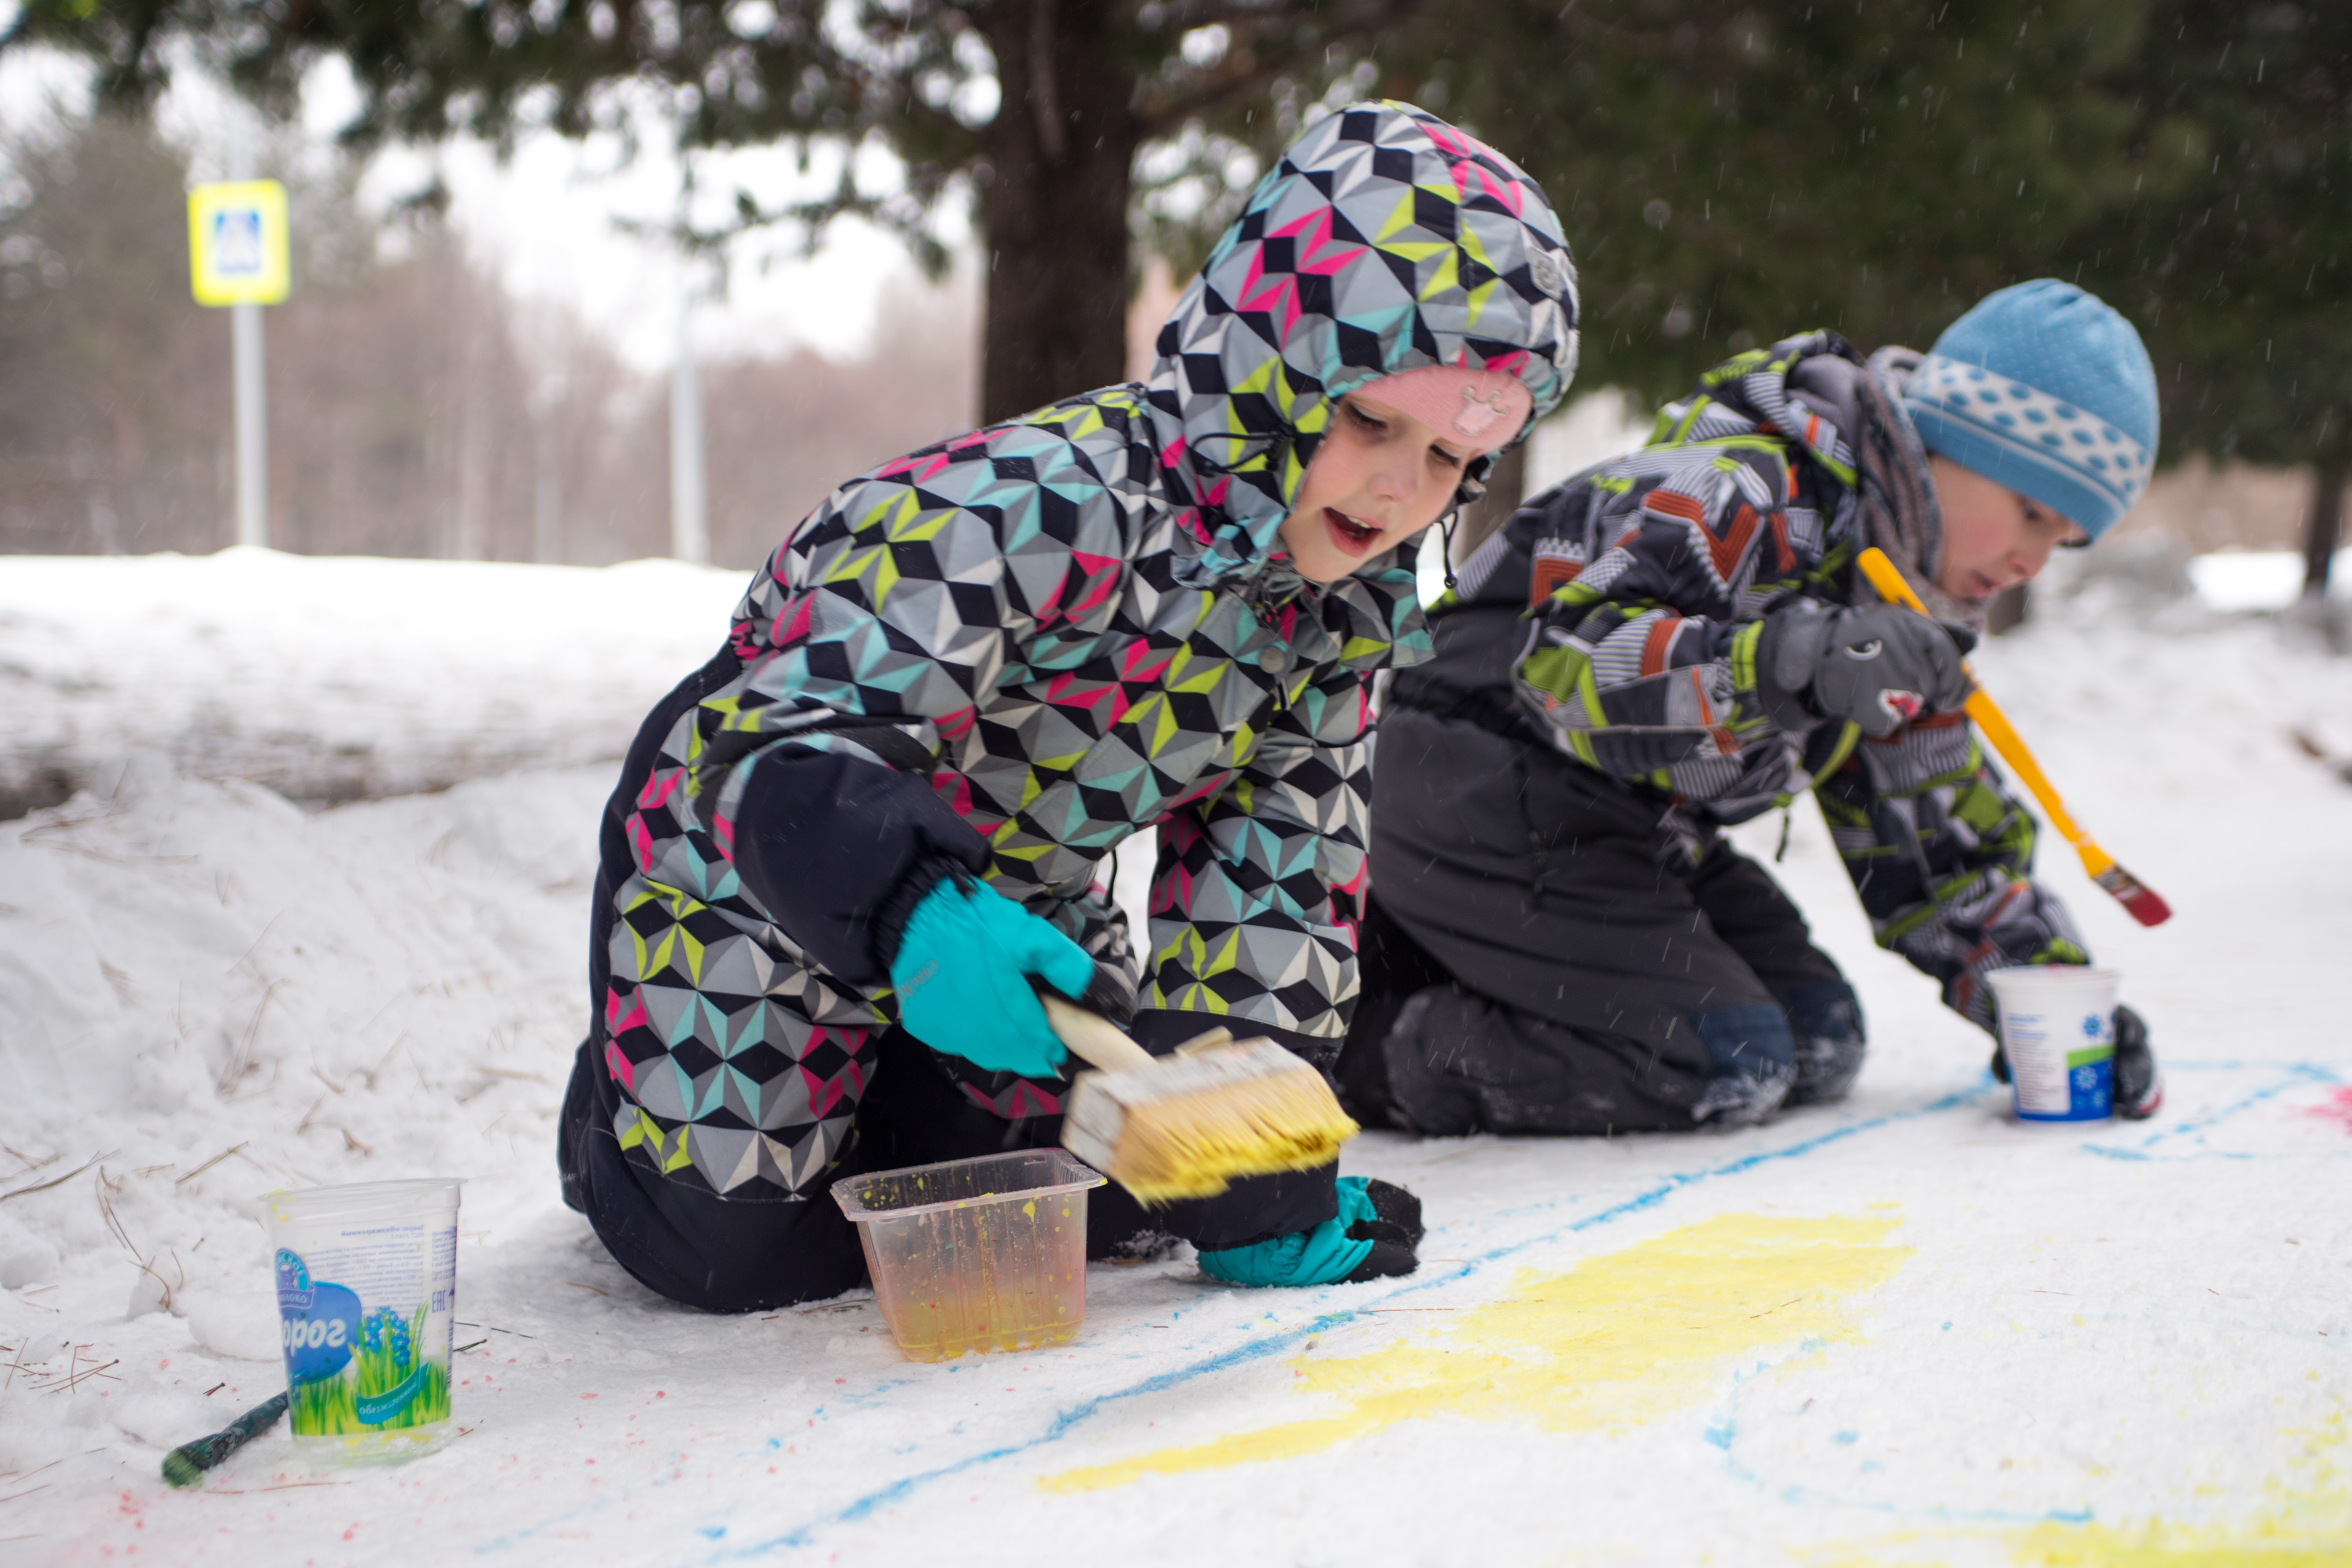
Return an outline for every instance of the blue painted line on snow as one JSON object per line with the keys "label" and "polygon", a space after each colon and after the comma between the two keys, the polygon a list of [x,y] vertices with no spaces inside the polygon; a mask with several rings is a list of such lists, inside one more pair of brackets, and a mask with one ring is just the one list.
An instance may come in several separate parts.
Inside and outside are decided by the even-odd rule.
{"label": "blue painted line on snow", "polygon": [[[1807,1342],[1784,1356],[1763,1361],[1736,1374],[1717,1416],[1706,1430],[1707,1441],[1722,1452],[1725,1470],[1733,1478],[1789,1505],[1814,1504],[1845,1508],[1916,1520],[1923,1518],[1938,1523],[1984,1525],[2089,1524],[2095,1516],[2089,1508],[2033,1512],[2000,1510],[1962,1510],[1944,1506],[1853,1499],[1793,1481],[1774,1486],[1740,1461],[1732,1451],[1739,1432],[1738,1406],[1744,1387],[1759,1375],[1824,1347],[1821,1340]],[[1843,1447],[1857,1444],[1861,1435],[1854,1430],[1834,1432],[1831,1440]],[[1881,1469],[1874,1462],[1864,1462],[1864,1471]]]}
{"label": "blue painted line on snow", "polygon": [[[2167,1064],[2166,1071],[2238,1071],[2264,1070],[2284,1074],[2280,1079],[2209,1113],[2147,1134],[2135,1143],[2121,1145],[2086,1142],[2083,1146],[2085,1152],[2116,1160],[2151,1161],[2158,1157],[2147,1152],[2171,1141],[2207,1131],[2294,1089],[2314,1085],[2340,1085],[2344,1080],[2336,1069],[2324,1064],[2307,1061],[2254,1062],[2200,1062]],[[2205,1151],[2196,1154],[2169,1158],[2224,1158],[2243,1159],[2291,1157],[2243,1152]]]}
{"label": "blue painted line on snow", "polygon": [[[1777,1490],[1733,1454],[1740,1428],[1739,1406],[1745,1386],[1756,1376],[1816,1347],[1804,1345],[1789,1356],[1764,1363],[1736,1375],[1718,1415],[1706,1428],[1706,1440],[1723,1453],[1726,1473],[1785,1503],[1827,1505],[1915,1519],[1926,1517],[1942,1523],[1983,1525],[2088,1524],[2095,1518],[2091,1508],[2032,1512],[2000,1510],[1966,1510],[1853,1498],[1799,1482],[1781,1483]],[[2117,1148],[2094,1143],[2083,1144],[2084,1152],[2116,1159],[2150,1160],[2145,1150],[2175,1138],[2210,1131],[2294,1089],[2314,1083],[2335,1084],[2343,1081],[2333,1068],[2313,1062],[2238,1061],[2167,1063],[2167,1071],[2284,1071],[2287,1076],[2207,1114],[2148,1134],[2136,1147]],[[1859,1442],[1859,1432],[1838,1431],[1831,1441],[1849,1447]],[[2217,1154],[2211,1157],[2255,1158],[2252,1155]]]}
{"label": "blue painted line on snow", "polygon": [[[1109,1405],[1167,1391],[1203,1376],[1268,1357],[1359,1317],[1360,1309],[1347,1309],[1319,1316],[1307,1325],[1280,1331],[1084,1402],[1055,1415],[1043,1434],[900,1479],[780,1536],[736,1548],[704,1560],[716,1563],[810,1544],[816,1532],[831,1524],[855,1522],[935,1481],[1053,1443]],[[1654,1207],[1683,1189],[1717,1178],[1743,1173],[1767,1163],[1798,1158],[1870,1131],[1955,1110],[1982,1098],[1991,1080],[1944,1096],[1921,1107],[1863,1120],[1780,1149],[1759,1152],[1698,1171],[1672,1174],[1642,1194],[1546,1233],[1493,1248],[1448,1275],[1422,1280],[1380,1298],[1387,1301],[1464,1279],[1480,1266],[1567,1235],[1584,1231]]]}
{"label": "blue painted line on snow", "polygon": [[[705,1560],[715,1563],[806,1545],[827,1525],[857,1521],[907,1497],[927,1484],[1054,1443],[1111,1404],[1169,1391],[1202,1377],[1265,1359],[1363,1315],[1364,1309],[1346,1309],[1319,1315],[1305,1326],[1281,1331],[1083,1402],[1055,1415],[1043,1433],[898,1479],[780,1536],[730,1549]],[[1854,1121],[1781,1148],[1758,1152],[1699,1170],[1671,1174],[1633,1196],[1535,1236],[1491,1248],[1445,1275],[1427,1275],[1379,1298],[1383,1303],[1462,1280],[1489,1262],[1658,1206],[1684,1188],[1745,1173],[1769,1163],[1795,1159],[1883,1127],[1947,1112],[1980,1100],[1995,1086],[1988,1072],[1982,1081],[1916,1108]],[[2290,1077],[2203,1117],[2150,1135],[2135,1150],[2085,1143],[2084,1151],[2112,1158],[2148,1159],[2139,1149],[2215,1126],[2303,1084],[2344,1082],[2335,1069],[2315,1062],[2249,1061],[2168,1061],[2167,1072],[2284,1070]],[[2088,1522],[2090,1513],[2058,1510],[2043,1514],[1963,1513],[1937,1509],[1933,1517],[1989,1522]],[[1736,1415],[1729,1425],[1709,1428],[1706,1438],[1727,1456],[1737,1435]],[[1826,1494],[1806,1494],[1819,1500],[1890,1512],[1907,1511],[1898,1505],[1853,1502]],[[1497,1220],[1553,1206],[1546,1204],[1498,1214]],[[858,1405],[885,1390],[877,1387],[848,1397]],[[520,1537],[507,1537],[477,1552],[520,1544]]]}

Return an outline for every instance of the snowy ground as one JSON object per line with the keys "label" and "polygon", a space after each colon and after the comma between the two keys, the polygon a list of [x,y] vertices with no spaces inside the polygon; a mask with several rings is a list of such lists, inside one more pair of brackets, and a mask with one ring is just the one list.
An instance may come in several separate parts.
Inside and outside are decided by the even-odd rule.
{"label": "snowy ground", "polygon": [[[12,731],[29,710],[92,790],[0,827],[0,1563],[537,1563],[1077,1561],[1130,1563],[2312,1563],[2352,1561],[2352,1056],[2340,991],[2352,911],[2352,793],[2288,734],[2352,752],[2352,666],[2284,644],[2269,625],[2061,599],[1977,660],[2088,825],[2179,911],[2160,930],[2136,928],[2053,847],[2044,868],[2154,1027],[2172,1092],[2157,1121],[2067,1130],[2015,1124],[1984,1073],[1986,1045],[1901,963],[1874,952],[1816,819],[1800,813],[1783,872],[1866,998],[1874,1053],[1853,1100],[1732,1135],[1568,1142],[1359,1140],[1347,1163],[1414,1187],[1433,1223],[1422,1273],[1408,1280],[1273,1294],[1212,1286],[1188,1258],[1093,1269],[1084,1335],[1055,1353],[904,1363],[865,1298],[738,1321],[680,1312],[633,1286],[554,1194],[551,1116],[584,1014],[584,901],[607,764],[558,767],[310,813],[254,784],[203,782],[180,742],[202,703],[249,737],[342,734],[390,765],[414,753],[574,759],[614,748],[645,703],[715,647],[734,586],[660,566],[549,578],[539,619],[520,605],[531,568],[433,568],[443,622],[384,609],[367,592],[411,567],[235,555],[201,562],[71,563],[31,605],[2,567],[9,663],[90,673],[30,710],[0,687]],[[277,1185],[464,1174],[457,1441],[402,1469],[314,1472],[294,1462],[281,1428],[189,1495],[161,1486],[160,1457],[283,1386],[254,1195]],[[612,630],[630,598],[663,606],[653,634]],[[228,610],[171,612],[196,590]],[[1768,856],[1778,823],[1745,833]]]}
{"label": "snowy ground", "polygon": [[677,680],[714,654],[747,575],[649,560],[605,570],[359,558],[317,558],[236,548],[208,556],[0,558],[0,808],[58,803],[129,748],[155,752],[192,776],[257,780],[299,802],[324,803],[412,793],[516,767],[576,764],[620,756],[643,713]]}

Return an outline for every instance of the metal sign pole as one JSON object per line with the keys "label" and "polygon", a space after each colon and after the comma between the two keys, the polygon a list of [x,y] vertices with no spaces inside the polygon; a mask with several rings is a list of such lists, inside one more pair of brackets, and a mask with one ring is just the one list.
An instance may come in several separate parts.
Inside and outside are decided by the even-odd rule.
{"label": "metal sign pole", "polygon": [[[233,325],[236,507],[236,542],[241,546],[268,546],[268,462],[264,308],[287,299],[290,284],[288,204],[284,188],[278,182],[241,178],[196,185],[188,195],[192,292],[199,305],[229,308]],[[252,153],[241,118],[232,123],[231,163],[239,175],[249,172]]]}
{"label": "metal sign pole", "polygon": [[243,547],[268,548],[268,539],[266,380],[263,304],[241,303],[233,306],[236,512],[236,542]]}
{"label": "metal sign pole", "polygon": [[708,565],[710,559],[707,509],[702,387],[692,336],[697,258],[685,238],[690,219],[693,182],[692,159],[680,140],[680,184],[677,207],[678,288],[671,406],[672,555],[690,564]]}
{"label": "metal sign pole", "polygon": [[691,564],[709,564],[706,501],[701,384],[691,336],[692,283],[689,276],[679,297],[671,406],[673,538],[672,556]]}

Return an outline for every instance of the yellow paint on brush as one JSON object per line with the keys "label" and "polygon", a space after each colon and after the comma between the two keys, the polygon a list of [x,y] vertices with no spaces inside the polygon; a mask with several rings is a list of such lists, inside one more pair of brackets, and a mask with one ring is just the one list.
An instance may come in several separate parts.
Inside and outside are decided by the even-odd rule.
{"label": "yellow paint on brush", "polygon": [[1220,1194],[1235,1177],[1317,1169],[1337,1158],[1341,1145],[1361,1130],[1342,1110],[1320,1075],[1302,1061],[1268,1044],[1265,1053],[1282,1058],[1276,1071],[1216,1084],[1202,1092],[1178,1092],[1128,1106],[1124,1128],[1108,1172],[1141,1203],[1154,1205]]}
{"label": "yellow paint on brush", "polygon": [[1443,1414],[1567,1432],[1633,1426],[1706,1396],[1743,1352],[1805,1339],[1854,1340],[1843,1301],[1887,1280],[1913,1253],[1883,1242],[1894,1218],[1786,1218],[1737,1213],[1717,1216],[1551,1275],[1521,1269],[1506,1297],[1453,1314],[1433,1331],[1360,1356],[1292,1361],[1298,1391],[1333,1402],[1331,1413],[1248,1433],[1040,1479],[1043,1489],[1069,1493],[1124,1485],[1147,1473],[1180,1474],[1312,1454],[1411,1418]]}

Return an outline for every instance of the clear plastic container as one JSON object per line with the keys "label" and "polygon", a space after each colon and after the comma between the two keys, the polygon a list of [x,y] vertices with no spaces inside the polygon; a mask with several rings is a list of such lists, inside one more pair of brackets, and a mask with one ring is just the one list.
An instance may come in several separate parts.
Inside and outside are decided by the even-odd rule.
{"label": "clear plastic container", "polygon": [[950,1360],[968,1351],[1006,1351],[1057,1344],[1074,1338],[1085,1319],[1087,1192],[1107,1179],[1061,1149],[1040,1149],[866,1174],[836,1182],[831,1191],[858,1232],[881,1310],[903,1353],[916,1361]]}
{"label": "clear plastic container", "polygon": [[401,1181],[272,1193],[266,1197],[289,1384],[289,1420],[296,1448],[309,1458],[336,1462],[399,1459],[432,1450],[448,1433],[458,1180]]}

